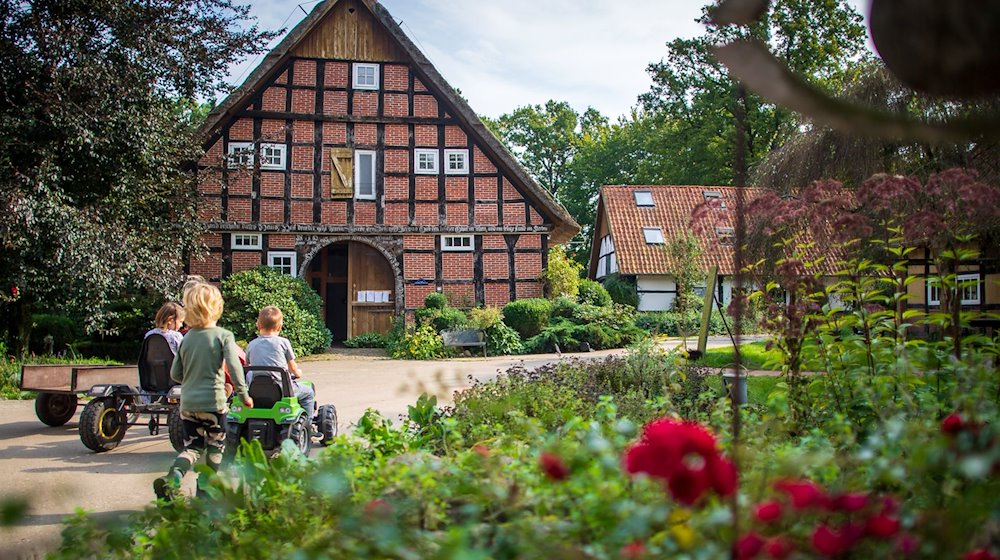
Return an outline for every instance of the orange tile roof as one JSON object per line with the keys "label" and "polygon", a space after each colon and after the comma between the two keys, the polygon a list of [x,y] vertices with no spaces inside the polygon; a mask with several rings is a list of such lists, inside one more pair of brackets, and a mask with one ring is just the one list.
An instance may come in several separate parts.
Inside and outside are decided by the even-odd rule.
{"label": "orange tile roof", "polygon": [[[599,207],[603,207],[614,245],[619,272],[626,275],[669,274],[674,267],[667,249],[669,243],[680,233],[690,231],[698,241],[702,251],[698,259],[699,268],[706,270],[717,265],[721,274],[730,275],[735,273],[733,245],[721,245],[715,228],[731,228],[735,226],[736,188],[713,186],[676,186],[654,185],[620,186],[602,186]],[[699,223],[701,227],[692,228],[692,215],[696,208],[704,204],[706,191],[721,193],[725,207],[706,208],[711,219]],[[662,229],[665,245],[646,244],[643,227],[655,227]],[[649,191],[652,195],[654,207],[638,207],[634,197],[635,191]],[[765,191],[757,188],[745,188],[744,204]],[[595,240],[595,251],[600,241]]]}

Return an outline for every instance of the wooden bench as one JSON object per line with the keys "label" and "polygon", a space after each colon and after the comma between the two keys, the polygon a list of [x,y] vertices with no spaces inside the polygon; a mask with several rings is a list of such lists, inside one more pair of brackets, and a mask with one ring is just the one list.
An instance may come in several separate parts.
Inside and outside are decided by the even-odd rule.
{"label": "wooden bench", "polygon": [[483,356],[487,357],[486,346],[482,332],[477,330],[467,329],[455,329],[451,330],[445,330],[440,333],[445,347],[481,347],[483,352]]}

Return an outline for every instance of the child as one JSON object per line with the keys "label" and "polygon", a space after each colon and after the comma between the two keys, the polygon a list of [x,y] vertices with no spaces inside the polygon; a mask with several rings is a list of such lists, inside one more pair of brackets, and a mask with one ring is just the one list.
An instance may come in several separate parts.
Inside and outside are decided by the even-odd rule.
{"label": "child", "polygon": [[[243,371],[237,356],[237,346],[231,332],[215,325],[222,314],[224,302],[220,290],[211,284],[199,283],[185,290],[183,298],[190,329],[183,339],[171,368],[171,377],[181,384],[181,409],[186,447],[177,457],[166,475],[155,480],[153,486],[158,499],[170,500],[177,495],[183,476],[204,454],[207,466],[214,472],[218,470],[222,461],[225,443],[225,417],[227,413],[227,402],[224,386],[223,363],[236,375],[232,376],[238,396],[246,406],[254,406],[243,380]],[[199,476],[198,494],[201,495],[204,482]]]}
{"label": "child", "polygon": [[180,332],[185,318],[185,311],[180,305],[174,302],[167,302],[160,307],[155,316],[155,328],[151,329],[145,333],[144,339],[154,334],[160,334],[165,338],[172,352],[176,355],[183,336]]}
{"label": "child", "polygon": [[[314,409],[315,395],[313,388],[306,384],[297,383],[297,379],[301,378],[301,372],[295,361],[295,357],[289,339],[278,336],[283,326],[283,314],[277,306],[265,306],[259,313],[257,321],[258,336],[249,343],[246,350],[248,366],[272,366],[286,368],[291,373],[296,398],[307,414],[310,422],[315,413]],[[269,374],[271,372],[259,372],[249,371],[246,382],[250,383],[255,375]]]}

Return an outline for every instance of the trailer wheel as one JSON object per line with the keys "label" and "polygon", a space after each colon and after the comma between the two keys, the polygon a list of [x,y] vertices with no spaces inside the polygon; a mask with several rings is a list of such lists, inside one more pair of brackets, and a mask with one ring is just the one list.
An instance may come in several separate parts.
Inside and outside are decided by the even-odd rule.
{"label": "trailer wheel", "polygon": [[114,398],[102,398],[93,400],[85,406],[81,414],[79,429],[81,441],[89,449],[95,452],[105,452],[115,449],[123,438],[128,427],[128,419],[124,412],[117,410]]}
{"label": "trailer wheel", "polygon": [[56,427],[64,425],[72,418],[76,411],[77,407],[77,399],[76,395],[69,394],[47,393],[38,393],[35,402],[35,409],[36,415],[40,421],[49,426]]}
{"label": "trailer wheel", "polygon": [[185,439],[183,423],[180,412],[179,406],[170,409],[167,420],[168,426],[168,433],[170,441],[175,451],[180,452],[185,449]]}

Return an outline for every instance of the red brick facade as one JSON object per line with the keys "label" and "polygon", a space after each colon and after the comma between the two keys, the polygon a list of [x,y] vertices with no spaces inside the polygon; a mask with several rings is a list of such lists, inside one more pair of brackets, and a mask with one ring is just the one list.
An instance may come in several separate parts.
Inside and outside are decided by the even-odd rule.
{"label": "red brick facade", "polygon": [[[213,232],[204,238],[209,253],[189,263],[189,271],[217,281],[233,273],[269,262],[271,251],[294,251],[296,271],[303,271],[325,238],[369,242],[386,255],[397,274],[397,310],[420,307],[428,292],[443,291],[458,305],[503,305],[512,299],[541,295],[539,277],[545,264],[554,220],[525,181],[509,174],[511,160],[501,158],[462,117],[437,82],[409,63],[330,60],[286,55],[214,129],[204,145],[206,153],[200,163],[200,216]],[[356,149],[375,153],[374,198],[333,191],[340,182],[332,161],[359,161]],[[357,62],[375,66],[378,89],[352,87]],[[416,149],[436,151],[437,172],[419,173]],[[245,149],[249,142],[250,162],[232,163],[226,160],[232,149]],[[448,154],[465,157],[465,168],[448,169]],[[458,246],[445,248],[445,237],[459,236]]]}
{"label": "red brick facade", "polygon": [[[201,216],[220,232],[262,231],[261,249],[234,248],[226,232],[205,237],[210,254],[190,264],[190,269],[214,280],[267,262],[268,250],[296,250],[296,235],[288,232],[297,226],[313,226],[339,233],[364,228],[366,233],[399,235],[403,243],[398,255],[404,287],[405,309],[418,308],[429,291],[447,292],[453,301],[476,305],[502,305],[514,298],[541,294],[539,279],[547,251],[547,232],[529,233],[531,226],[544,224],[541,214],[462,127],[438,116],[440,104],[432,92],[411,84],[409,67],[398,64],[381,64],[382,91],[360,91],[347,87],[347,63],[310,59],[292,59],[278,76],[286,83],[276,81],[241,111],[208,147],[203,162]],[[373,149],[380,155],[376,201],[330,198],[330,148]],[[227,169],[223,157],[229,142],[258,142],[285,146],[284,169]],[[412,174],[415,147],[438,149],[441,157],[437,174]],[[468,149],[468,173],[444,174],[443,149]],[[441,251],[441,234],[474,236],[469,251]],[[285,120],[257,116],[258,111],[286,113]],[[350,117],[376,117],[376,122],[357,122]],[[317,93],[319,75],[324,78],[323,92]],[[426,124],[426,118],[440,119],[440,124]]]}

